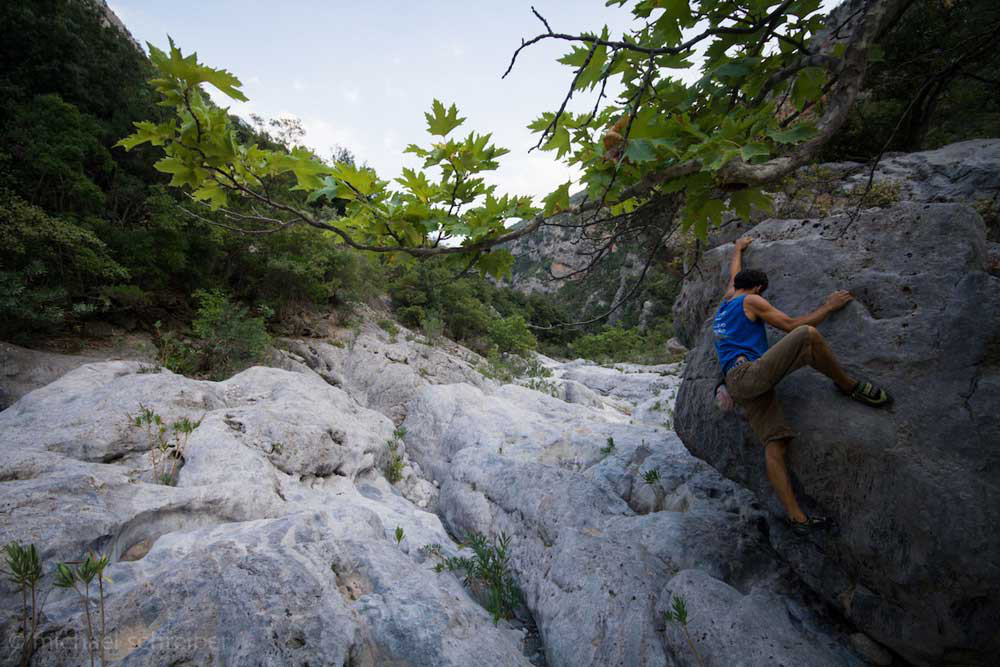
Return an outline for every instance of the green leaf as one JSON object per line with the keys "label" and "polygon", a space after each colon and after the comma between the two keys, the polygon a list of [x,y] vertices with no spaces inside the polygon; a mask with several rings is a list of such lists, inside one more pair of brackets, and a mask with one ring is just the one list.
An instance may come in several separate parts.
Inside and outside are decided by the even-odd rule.
{"label": "green leaf", "polygon": [[749,221],[754,208],[767,212],[771,212],[773,204],[772,199],[759,188],[747,188],[747,189],[736,191],[730,197],[730,205],[735,213],[740,217]]}
{"label": "green leaf", "polygon": [[477,268],[481,275],[489,275],[498,280],[506,276],[510,275],[511,269],[514,263],[514,257],[509,251],[503,250],[493,250],[480,257],[477,261]]}
{"label": "green leaf", "polygon": [[[722,201],[715,199],[708,199],[702,206],[698,213],[700,217],[704,220],[706,225],[710,224],[717,227],[721,222],[725,207]],[[703,232],[699,232],[700,238],[705,238],[707,234]]]}
{"label": "green leaf", "polygon": [[792,100],[796,107],[801,110],[807,102],[813,101],[819,98],[827,79],[826,71],[820,68],[813,67],[809,67],[800,71],[796,77],[792,89]]}
{"label": "green leaf", "polygon": [[628,141],[628,146],[625,153],[626,158],[634,163],[650,162],[656,160],[657,158],[653,145],[649,140],[643,139],[637,139]]}
{"label": "green leaf", "polygon": [[327,176],[322,179],[323,186],[311,192],[307,198],[307,203],[313,203],[323,198],[325,198],[331,201],[338,198],[342,198],[338,194],[340,188],[338,183],[332,176]]}
{"label": "green leaf", "polygon": [[155,124],[150,121],[144,121],[133,123],[137,130],[133,134],[117,142],[114,146],[120,146],[129,150],[140,144],[148,142],[155,146],[163,146],[168,140],[173,138],[176,132],[176,126],[173,120],[159,124]]}
{"label": "green leaf", "polygon": [[163,173],[171,174],[172,178],[169,185],[175,187],[186,185],[196,189],[199,185],[202,177],[203,171],[191,165],[176,157],[171,156],[167,156],[154,163],[154,168]]}
{"label": "green leaf", "polygon": [[792,127],[783,130],[776,128],[768,130],[767,135],[777,142],[784,144],[795,144],[810,138],[816,134],[816,127],[809,123],[800,123]]}
{"label": "green leaf", "polygon": [[[333,174],[336,178],[345,183],[353,190],[350,197],[354,198],[354,193],[364,196],[371,195],[374,191],[376,177],[373,171],[364,167],[357,167],[348,163],[338,163],[333,170]],[[341,191],[342,196],[348,195],[348,188]]]}
{"label": "green leaf", "polygon": [[432,112],[424,114],[427,121],[428,128],[428,132],[432,135],[444,137],[466,120],[464,117],[459,118],[457,108],[454,103],[446,110],[443,104],[439,100],[434,99],[432,105]]}
{"label": "green leaf", "polygon": [[208,181],[201,187],[196,189],[192,192],[192,196],[197,200],[209,202],[211,210],[216,210],[220,207],[225,205],[227,201],[227,195],[225,190],[215,181]]}
{"label": "green leaf", "polygon": [[549,216],[561,211],[569,209],[569,190],[571,182],[567,181],[543,199],[544,207],[543,211],[545,216]]}
{"label": "green leaf", "polygon": [[713,73],[715,77],[730,78],[736,78],[745,76],[751,72],[751,68],[742,62],[734,61],[722,65],[715,69]]}
{"label": "green leaf", "polygon": [[571,147],[569,130],[564,125],[560,123],[547,142],[542,148],[547,151],[553,150],[557,150],[556,157],[559,159],[569,152]]}
{"label": "green leaf", "polygon": [[766,157],[770,155],[770,149],[768,145],[764,143],[757,142],[744,145],[741,149],[741,153],[742,157],[745,161],[749,162],[756,158],[762,157]]}
{"label": "green leaf", "polygon": [[[607,48],[603,45],[598,45],[594,50],[589,62],[586,67],[579,75],[576,81],[574,88],[578,90],[593,88],[601,79],[605,73],[605,65],[607,57]],[[605,25],[599,38],[606,41],[609,37],[608,29]],[[587,52],[591,50],[588,47]]]}
{"label": "green leaf", "polygon": [[428,180],[426,176],[423,172],[416,172],[409,168],[402,168],[402,177],[395,180],[397,182],[410,190],[413,195],[423,202],[427,202],[435,191],[435,187]]}
{"label": "green leaf", "polygon": [[236,76],[226,70],[213,68],[203,65],[197,61],[197,54],[193,53],[185,57],[175,45],[172,39],[168,37],[170,52],[169,56],[151,44],[147,42],[150,52],[150,59],[160,72],[166,74],[170,78],[185,82],[187,88],[194,87],[201,83],[209,83],[229,97],[241,101],[247,101],[247,97],[238,89],[242,84]]}

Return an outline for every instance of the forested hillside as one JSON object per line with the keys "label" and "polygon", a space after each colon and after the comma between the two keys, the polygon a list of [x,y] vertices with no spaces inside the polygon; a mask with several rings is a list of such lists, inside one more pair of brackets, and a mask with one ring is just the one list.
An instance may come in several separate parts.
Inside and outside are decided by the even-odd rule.
{"label": "forested hillside", "polygon": [[[162,154],[148,143],[127,152],[116,145],[140,121],[164,122],[170,115],[147,82],[156,72],[134,41],[107,17],[105,7],[77,0],[33,0],[3,5],[0,20],[8,28],[0,50],[0,338],[37,344],[64,334],[78,335],[86,322],[108,322],[126,329],[151,332],[179,368],[193,371],[206,364],[190,346],[196,319],[202,332],[229,325],[253,340],[241,354],[253,355],[269,334],[300,331],[311,313],[332,308],[348,320],[351,303],[383,299],[407,325],[460,340],[485,353],[540,348],[554,355],[626,359],[660,359],[664,341],[672,335],[670,308],[690,259],[701,250],[693,230],[678,232],[650,258],[645,257],[654,231],[629,232],[602,250],[593,266],[529,295],[496,286],[473,271],[455,272],[455,262],[435,257],[415,263],[346,249],[337,234],[295,225],[277,234],[239,234],[221,227],[241,224],[202,208],[153,166]],[[998,58],[988,49],[990,2],[928,0],[907,11],[879,47],[866,83],[842,131],[823,149],[826,159],[870,160],[885,151],[931,148],[965,138],[998,134]],[[513,270],[514,285],[537,287],[561,252],[551,242],[576,245],[580,229],[571,224],[517,240]],[[252,126],[233,117],[238,139],[283,152],[310,141],[291,128],[261,120]],[[343,210],[344,200],[320,200],[292,190],[289,201],[318,212]],[[353,156],[348,147],[336,158],[315,157],[332,166],[337,158],[364,173],[364,156]],[[275,190],[295,185],[292,173],[274,176]],[[667,221],[679,213],[672,208],[660,216]],[[586,326],[552,327],[583,320]]]}

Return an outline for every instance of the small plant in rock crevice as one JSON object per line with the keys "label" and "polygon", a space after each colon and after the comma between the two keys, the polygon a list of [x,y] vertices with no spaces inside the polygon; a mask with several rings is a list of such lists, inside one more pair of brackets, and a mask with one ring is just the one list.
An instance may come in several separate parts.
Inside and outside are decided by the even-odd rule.
{"label": "small plant in rock crevice", "polygon": [[406,433],[406,428],[401,426],[394,430],[392,436],[386,443],[388,451],[388,458],[386,463],[385,472],[386,479],[392,484],[395,484],[402,480],[404,464],[400,448]]}
{"label": "small plant in rock crevice", "polygon": [[600,450],[603,455],[607,456],[612,454],[616,451],[616,446],[613,437],[609,436],[607,439],[607,445]]}
{"label": "small plant in rock crevice", "polygon": [[657,469],[650,469],[643,474],[643,478],[646,484],[652,485],[658,482],[660,478],[660,475]]}
{"label": "small plant in rock crevice", "polygon": [[37,601],[38,585],[42,577],[41,562],[34,544],[24,547],[14,541],[3,547],[5,574],[21,590],[22,606],[22,652],[21,665],[28,665],[35,648],[35,637],[38,624],[39,609]]}
{"label": "small plant in rock crevice", "polygon": [[401,544],[401,543],[405,536],[404,530],[401,526],[397,526],[394,532],[394,537],[397,545]]}
{"label": "small plant in rock crevice", "polygon": [[[184,459],[184,452],[191,434],[200,425],[202,420],[193,421],[187,417],[183,417],[168,425],[161,416],[140,402],[138,415],[129,417],[130,426],[143,429],[149,449],[153,480],[164,485],[172,485],[176,483],[176,475]],[[172,432],[172,437],[168,437],[168,432]]]}
{"label": "small plant in rock crevice", "polygon": [[[103,585],[105,578],[104,571],[109,563],[108,556],[98,556],[90,551],[82,561],[70,563],[64,562],[58,564],[54,583],[56,587],[71,589],[77,593],[83,603],[86,625],[90,666],[94,667],[95,655],[99,655],[101,665],[105,664],[104,650],[106,633],[105,595]],[[91,587],[96,580],[99,593],[98,609],[100,614],[100,625],[96,642],[91,610]]]}
{"label": "small plant in rock crevice", "polygon": [[377,322],[378,326],[384,330],[389,336],[389,343],[396,343],[398,339],[399,327],[392,320],[385,318]]}
{"label": "small plant in rock crevice", "polygon": [[540,378],[529,378],[522,386],[551,396],[558,399],[559,393],[558,385],[553,382]]}
{"label": "small plant in rock crevice", "polygon": [[464,585],[480,590],[485,598],[484,606],[492,614],[495,625],[501,619],[509,619],[514,617],[515,611],[522,601],[522,595],[510,571],[509,557],[510,537],[503,532],[491,541],[479,533],[472,533],[466,543],[473,551],[473,557],[444,557],[440,545],[429,545],[423,549],[429,555],[434,556],[441,561],[435,565],[435,571],[464,572]]}
{"label": "small plant in rock crevice", "polygon": [[695,647],[688,628],[688,616],[685,598],[675,595],[672,599],[672,605],[670,610],[664,612],[664,617],[665,623],[676,622],[681,626],[689,647],[697,662],[700,667],[704,667],[705,663]]}

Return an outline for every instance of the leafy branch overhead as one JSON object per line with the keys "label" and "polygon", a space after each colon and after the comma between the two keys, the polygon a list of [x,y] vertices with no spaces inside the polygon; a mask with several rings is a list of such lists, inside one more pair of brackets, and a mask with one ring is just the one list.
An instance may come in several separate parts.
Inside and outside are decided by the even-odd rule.
{"label": "leafy branch overhead", "polygon": [[193,216],[214,221],[246,233],[272,233],[301,223],[324,230],[355,249],[418,257],[452,255],[461,263],[463,254],[474,253],[479,270],[499,277],[508,271],[513,261],[509,253],[492,248],[522,233],[508,231],[505,224],[512,219],[533,218],[538,212],[528,197],[501,195],[482,176],[498,168],[497,159],[509,152],[491,142],[491,135],[471,132],[462,139],[452,134],[465,122],[454,105],[447,107],[436,99],[426,116],[428,131],[435,139],[429,146],[410,145],[406,151],[424,159],[421,170],[405,169],[393,183],[380,179],[373,169],[346,162],[327,163],[302,146],[284,152],[241,142],[228,110],[209,103],[202,85],[211,85],[234,100],[246,101],[239,79],[224,70],[214,69],[199,63],[195,54],[184,56],[171,39],[168,53],[149,44],[150,58],[160,75],[150,82],[162,98],[160,105],[174,108],[174,116],[163,123],[138,122],[134,133],[117,144],[128,150],[145,143],[162,148],[164,155],[155,165],[158,170],[171,175],[170,186],[184,188],[204,211],[190,211]]}
{"label": "leafy branch overhead", "polygon": [[[766,208],[769,202],[759,186],[775,181],[810,160],[843,123],[862,83],[869,48],[908,4],[905,0],[849,0],[827,18],[820,11],[820,0],[640,0],[630,10],[638,27],[614,40],[607,29],[577,35],[556,32],[537,10],[532,9],[545,30],[516,49],[505,77],[512,71],[522,50],[543,41],[566,41],[572,47],[559,61],[574,73],[559,108],[541,115],[528,127],[539,135],[536,147],[579,169],[588,198],[610,206],[611,213],[630,212],[660,194],[682,194],[681,223],[704,239],[710,224],[719,222],[726,207],[746,218],[751,206]],[[593,108],[579,114],[566,110],[570,99],[580,94],[594,96]],[[678,75],[701,59],[701,78],[686,84]],[[608,85],[622,92],[613,100],[607,95]],[[565,204],[565,197],[559,191],[550,197]],[[611,0],[606,4],[624,6],[628,0]],[[613,233],[604,228],[595,230],[606,237]]]}
{"label": "leafy branch overhead", "polygon": [[[528,127],[540,135],[536,146],[581,171],[586,198],[570,203],[571,181],[560,186],[536,208],[529,197],[500,194],[483,178],[508,151],[492,143],[490,133],[455,134],[465,121],[456,108],[435,100],[425,116],[431,143],[405,149],[423,160],[420,170],[406,169],[393,181],[382,180],[372,169],[347,162],[326,163],[304,147],[276,150],[242,142],[227,109],[210,104],[202,86],[211,85],[233,100],[247,100],[234,74],[199,63],[195,54],[184,56],[171,40],[167,53],[150,45],[150,59],[160,75],[150,82],[174,114],[166,122],[142,122],[119,145],[129,150],[145,142],[163,149],[155,168],[171,175],[170,185],[185,189],[197,205],[188,214],[245,233],[267,234],[302,224],[323,230],[351,248],[391,254],[394,258],[448,256],[459,266],[498,276],[509,271],[513,258],[497,247],[549,224],[575,228],[595,243],[594,259],[604,257],[624,235],[650,235],[651,259],[678,220],[703,238],[728,208],[745,217],[770,203],[761,188],[809,161],[843,123],[862,83],[869,49],[907,6],[907,0],[848,0],[829,17],[820,14],[820,0],[639,0],[630,9],[638,27],[615,39],[607,30],[577,35],[554,32],[545,18],[533,9],[546,31],[522,43],[511,59],[509,74],[522,50],[546,39],[569,42],[571,50],[559,60],[574,72],[559,109],[543,114]],[[584,114],[566,109],[575,94],[594,95],[594,107]],[[589,221],[565,224],[552,220],[557,213],[593,211]],[[701,78],[686,84],[677,74],[701,60]],[[607,92],[609,81],[619,93],[613,100]]]}

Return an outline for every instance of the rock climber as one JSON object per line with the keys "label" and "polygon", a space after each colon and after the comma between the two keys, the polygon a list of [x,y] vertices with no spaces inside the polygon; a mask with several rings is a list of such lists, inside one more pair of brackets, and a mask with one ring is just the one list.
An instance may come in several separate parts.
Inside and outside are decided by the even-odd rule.
{"label": "rock climber", "polygon": [[[853,298],[849,292],[842,290],[831,293],[820,307],[806,315],[791,317],[773,306],[762,295],[768,287],[768,277],[762,270],[742,269],[742,253],[752,242],[751,237],[737,239],[730,263],[730,277],[728,288],[715,316],[713,326],[715,345],[724,379],[717,388],[717,399],[724,408],[730,397],[742,408],[754,433],[764,445],[767,475],[788,515],[788,521],[796,534],[803,535],[830,525],[830,519],[819,515],[808,517],[800,508],[791,486],[785,460],[786,452],[794,434],[785,421],[774,387],[789,373],[808,365],[832,379],[836,386],[853,399],[872,407],[884,407],[892,402],[890,394],[868,381],[855,380],[841,367],[823,336],[814,328],[831,314],[847,305]],[[769,349],[765,323],[786,332],[786,336]]]}

